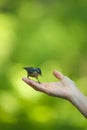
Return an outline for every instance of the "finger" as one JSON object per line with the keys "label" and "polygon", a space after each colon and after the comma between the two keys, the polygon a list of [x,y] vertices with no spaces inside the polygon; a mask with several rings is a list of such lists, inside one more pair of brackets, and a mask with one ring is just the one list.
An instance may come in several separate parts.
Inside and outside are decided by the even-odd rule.
{"label": "finger", "polygon": [[27,78],[22,78],[23,81],[29,85],[34,89],[38,91],[46,92],[46,89],[42,84],[32,80]]}
{"label": "finger", "polygon": [[59,72],[56,70],[54,70],[53,73],[55,77],[61,80],[65,77],[64,76],[61,72]]}

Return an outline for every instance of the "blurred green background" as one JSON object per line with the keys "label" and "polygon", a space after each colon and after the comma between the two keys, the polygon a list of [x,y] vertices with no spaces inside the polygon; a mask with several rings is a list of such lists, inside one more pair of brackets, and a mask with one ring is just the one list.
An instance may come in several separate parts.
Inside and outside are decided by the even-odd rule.
{"label": "blurred green background", "polygon": [[26,72],[21,68],[25,66],[29,66],[40,67],[43,73],[43,77],[39,78],[41,82],[56,81],[58,80],[53,76],[52,71],[55,69],[57,69],[75,81],[79,89],[87,96],[87,1],[85,0],[13,0],[0,0],[0,130],[61,130],[87,130],[87,122],[85,118],[68,102],[62,99],[54,98],[41,93],[35,91],[27,85],[22,81],[22,77],[26,77]]}

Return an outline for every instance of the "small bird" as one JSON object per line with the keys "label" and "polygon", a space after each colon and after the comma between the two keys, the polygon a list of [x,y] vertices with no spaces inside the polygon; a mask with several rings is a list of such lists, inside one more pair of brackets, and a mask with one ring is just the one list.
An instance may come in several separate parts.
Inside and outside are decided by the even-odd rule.
{"label": "small bird", "polygon": [[31,77],[35,77],[38,81],[39,83],[41,82],[38,80],[38,76],[41,75],[42,77],[42,73],[40,68],[28,67],[24,67],[23,70],[24,68],[27,72],[27,78]]}

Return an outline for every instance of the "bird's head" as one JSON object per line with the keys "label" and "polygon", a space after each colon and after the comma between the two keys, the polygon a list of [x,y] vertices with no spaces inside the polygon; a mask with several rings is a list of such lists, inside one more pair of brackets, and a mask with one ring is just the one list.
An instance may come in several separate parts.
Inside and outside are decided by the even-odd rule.
{"label": "bird's head", "polygon": [[40,68],[35,68],[35,69],[38,74],[42,76],[42,73]]}

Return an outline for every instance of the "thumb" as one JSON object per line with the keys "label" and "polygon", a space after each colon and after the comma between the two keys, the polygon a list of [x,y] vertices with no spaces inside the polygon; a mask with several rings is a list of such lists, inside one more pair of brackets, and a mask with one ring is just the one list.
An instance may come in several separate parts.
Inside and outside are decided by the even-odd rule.
{"label": "thumb", "polygon": [[62,80],[64,77],[64,75],[60,72],[56,70],[54,70],[53,73],[56,78]]}

